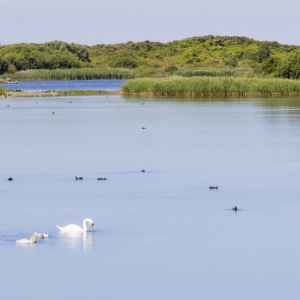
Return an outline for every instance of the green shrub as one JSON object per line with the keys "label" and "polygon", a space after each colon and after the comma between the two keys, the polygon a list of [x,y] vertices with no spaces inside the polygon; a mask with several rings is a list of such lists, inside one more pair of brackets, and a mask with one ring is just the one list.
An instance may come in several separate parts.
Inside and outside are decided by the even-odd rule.
{"label": "green shrub", "polygon": [[0,96],[5,94],[5,90],[1,87],[0,88]]}
{"label": "green shrub", "polygon": [[281,62],[278,67],[277,74],[278,77],[294,79],[299,79],[300,77],[300,50],[296,50],[296,51],[291,52],[286,59]]}
{"label": "green shrub", "polygon": [[235,67],[239,64],[238,63],[236,59],[232,57],[230,58],[226,58],[223,60],[226,66]]}
{"label": "green shrub", "polygon": [[116,59],[110,61],[109,66],[113,68],[128,68],[130,69],[138,67],[136,61],[131,58],[127,57],[120,57]]}
{"label": "green shrub", "polygon": [[262,70],[263,72],[268,74],[273,73],[277,70],[277,65],[278,67],[279,59],[277,58],[271,57],[267,59],[262,63]]}
{"label": "green shrub", "polygon": [[265,46],[261,46],[263,47],[259,48],[255,54],[255,57],[258,62],[261,63],[265,60],[270,57],[271,52],[269,48]]}
{"label": "green shrub", "polygon": [[174,65],[172,65],[170,66],[166,68],[165,67],[165,72],[172,72],[177,71],[178,68]]}
{"label": "green shrub", "polygon": [[13,65],[9,65],[8,69],[8,73],[13,74],[17,73],[16,72],[16,67]]}

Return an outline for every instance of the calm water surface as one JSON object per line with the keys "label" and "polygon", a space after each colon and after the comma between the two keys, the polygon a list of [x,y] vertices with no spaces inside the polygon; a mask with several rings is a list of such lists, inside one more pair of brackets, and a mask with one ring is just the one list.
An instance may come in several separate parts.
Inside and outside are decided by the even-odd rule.
{"label": "calm water surface", "polygon": [[[300,268],[300,187],[299,183],[300,157],[300,98],[233,99],[223,101],[219,99],[129,98],[114,96],[77,97],[41,98],[22,98],[0,100],[0,133],[1,137],[0,158],[0,273],[1,299],[30,299],[37,296],[42,299],[123,299],[130,300],[267,299],[298,299],[300,292],[299,284]],[[64,226],[72,223],[81,225],[84,218],[93,218],[96,228],[85,234],[61,234],[54,225]],[[49,233],[50,237],[33,245],[16,245],[15,240],[31,235],[35,232]],[[219,190],[209,190],[208,186],[219,184]],[[74,176],[83,176],[84,180],[75,182]],[[242,210],[235,212],[230,209],[236,205]],[[106,177],[108,181],[97,181],[96,177]],[[11,176],[15,179],[11,183],[6,179]]]}
{"label": "calm water surface", "polygon": [[69,80],[67,81],[19,81],[18,84],[0,84],[0,86],[6,89],[12,89],[14,90],[19,89],[23,91],[47,91],[55,89],[56,91],[65,90],[105,90],[109,91],[120,90],[121,85],[127,80]]}

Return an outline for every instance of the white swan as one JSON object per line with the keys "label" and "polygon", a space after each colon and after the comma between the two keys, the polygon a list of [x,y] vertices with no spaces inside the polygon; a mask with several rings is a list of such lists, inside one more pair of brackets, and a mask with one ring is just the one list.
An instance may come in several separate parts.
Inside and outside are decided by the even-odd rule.
{"label": "white swan", "polygon": [[25,244],[32,243],[36,243],[36,239],[32,238],[31,239],[23,238],[25,239],[17,240],[16,243]]}
{"label": "white swan", "polygon": [[91,219],[88,218],[83,221],[83,228],[77,225],[71,224],[64,227],[60,227],[56,225],[59,229],[59,230],[67,232],[86,232],[87,230],[86,222],[87,223],[88,221],[93,229],[94,227],[94,221]]}

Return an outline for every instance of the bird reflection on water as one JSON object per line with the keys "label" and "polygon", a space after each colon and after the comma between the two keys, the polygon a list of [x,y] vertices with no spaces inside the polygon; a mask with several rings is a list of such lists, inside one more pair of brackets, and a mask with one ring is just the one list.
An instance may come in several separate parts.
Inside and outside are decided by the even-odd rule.
{"label": "bird reflection on water", "polygon": [[86,251],[92,249],[93,246],[94,234],[93,232],[64,232],[60,231],[59,234],[60,238],[66,243],[67,247],[74,250],[82,248],[81,247],[82,244],[83,246],[83,250]]}

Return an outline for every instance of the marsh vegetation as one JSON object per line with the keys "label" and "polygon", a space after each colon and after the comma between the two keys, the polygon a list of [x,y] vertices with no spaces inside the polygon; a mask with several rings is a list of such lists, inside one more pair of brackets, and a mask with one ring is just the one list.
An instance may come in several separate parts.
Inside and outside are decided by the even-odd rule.
{"label": "marsh vegetation", "polygon": [[151,79],[147,78],[143,79],[135,79],[125,82],[122,86],[121,91],[126,94],[139,93],[163,95],[243,95],[299,95],[300,91],[300,81],[296,80],[280,79],[245,78],[231,77],[196,77],[184,78],[175,76],[161,79]]}

